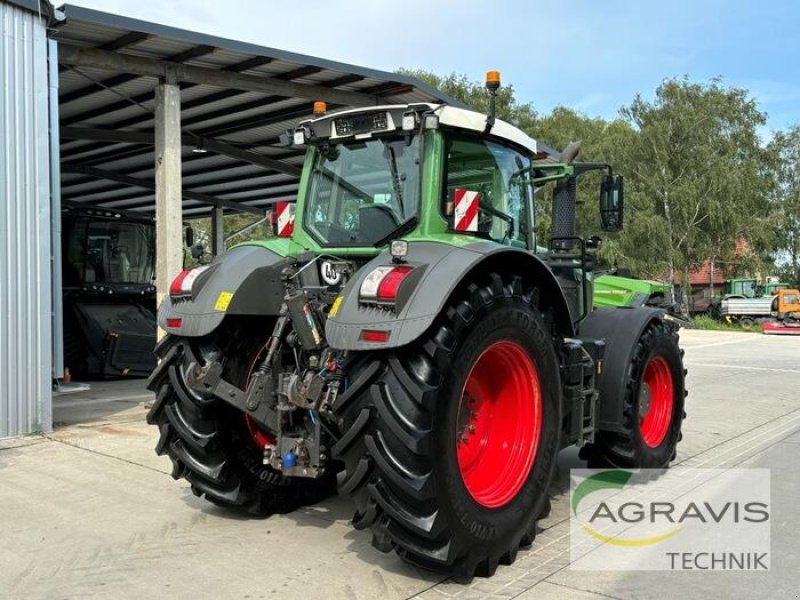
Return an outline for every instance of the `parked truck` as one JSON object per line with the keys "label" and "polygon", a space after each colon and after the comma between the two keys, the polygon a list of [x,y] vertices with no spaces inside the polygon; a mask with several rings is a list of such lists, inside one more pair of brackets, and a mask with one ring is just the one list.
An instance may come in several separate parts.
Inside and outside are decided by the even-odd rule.
{"label": "parked truck", "polygon": [[735,297],[725,298],[720,302],[719,309],[720,317],[729,323],[737,323],[746,329],[765,323],[786,321],[791,322],[797,319],[797,315],[800,311],[800,291],[782,287],[775,290],[775,296],[763,296],[756,298],[739,298]]}
{"label": "parked truck", "polygon": [[[576,232],[576,185],[586,171],[604,171],[599,202],[602,229],[615,232],[623,225],[623,178],[605,164],[575,162],[579,146],[573,143],[559,155],[542,149],[533,138],[493,115],[499,76],[489,74],[489,115],[447,105],[417,104],[368,107],[317,116],[300,123],[292,133],[294,144],[307,149],[291,236],[241,244],[202,267],[179,274],[159,312],[159,324],[168,334],[156,349],[161,361],[148,382],[157,395],[147,420],[161,430],[156,451],[172,458],[174,478],[186,478],[195,494],[222,506],[262,515],[319,499],[335,488],[354,502],[353,527],[371,530],[375,547],[424,568],[446,572],[461,580],[492,575],[499,564],[512,564],[519,548],[530,545],[549,506],[548,493],[559,450],[576,444],[589,464],[624,468],[665,467],[675,458],[684,412],[684,372],[676,327],[659,308],[592,308],[592,276],[597,250]],[[536,253],[534,190],[553,182],[553,225],[546,252]]]}
{"label": "parked truck", "polygon": [[762,332],[766,334],[793,335],[800,335],[800,290],[794,289],[779,289],[773,299],[771,307],[771,318],[762,323]]}
{"label": "parked truck", "polygon": [[771,322],[795,321],[800,310],[800,293],[797,289],[777,288],[775,295],[752,298],[729,297],[722,300],[719,307],[720,317],[727,322],[737,323],[746,329],[750,329],[756,325]]}

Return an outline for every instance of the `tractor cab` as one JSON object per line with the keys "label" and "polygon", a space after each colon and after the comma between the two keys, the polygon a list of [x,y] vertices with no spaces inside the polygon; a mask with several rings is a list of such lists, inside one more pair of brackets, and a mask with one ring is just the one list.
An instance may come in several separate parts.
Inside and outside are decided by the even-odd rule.
{"label": "tractor cab", "polygon": [[[572,144],[562,155],[542,146],[519,129],[494,117],[447,105],[419,104],[381,106],[324,114],[324,103],[318,103],[316,118],[301,122],[291,135],[293,144],[307,148],[305,167],[298,198],[292,242],[302,248],[362,260],[376,255],[393,240],[437,242],[462,247],[483,243],[540,253],[559,279],[575,323],[585,318],[591,309],[590,276],[599,242],[585,241],[577,235],[575,223],[577,177],[591,170],[606,170],[600,193],[600,213],[603,230],[614,231],[623,226],[622,176],[614,176],[608,164],[574,163],[580,145]],[[537,241],[535,222],[536,189],[554,181],[552,234],[550,240]]]}
{"label": "tractor cab", "polygon": [[507,245],[533,248],[532,224],[533,204],[532,168],[537,152],[536,141],[502,121],[495,121],[492,140],[482,136],[486,124],[472,111],[443,105],[415,104],[373,107],[326,115],[301,123],[294,132],[293,141],[308,147],[305,181],[298,200],[295,242],[314,244],[324,248],[365,249],[370,255],[396,237],[418,238],[437,235],[452,242],[454,235],[468,235],[458,243],[470,243],[475,237]]}

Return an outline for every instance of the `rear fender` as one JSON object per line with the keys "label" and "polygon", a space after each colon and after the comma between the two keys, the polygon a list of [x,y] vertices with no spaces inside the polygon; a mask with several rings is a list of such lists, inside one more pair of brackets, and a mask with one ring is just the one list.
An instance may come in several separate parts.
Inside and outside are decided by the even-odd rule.
{"label": "rear fender", "polygon": [[651,322],[664,319],[666,313],[662,309],[646,307],[632,308],[622,307],[618,308],[599,308],[590,313],[580,325],[578,336],[584,340],[601,340],[605,342],[605,350],[602,370],[595,381],[599,392],[599,429],[609,431],[622,431],[623,415],[623,402],[626,394],[629,375],[628,370],[633,358],[633,353],[640,336]]}
{"label": "rear fender", "polygon": [[[169,333],[189,337],[198,337],[207,335],[216,329],[227,315],[257,315],[270,316],[279,314],[284,295],[284,287],[280,278],[281,272],[288,262],[285,258],[261,246],[241,246],[232,249],[216,259],[208,269],[200,275],[194,283],[190,300],[167,297],[159,307],[158,316],[158,325]],[[167,322],[174,319],[180,319],[181,327],[168,327]]]}
{"label": "rear fender", "polygon": [[[384,252],[364,266],[348,283],[343,292],[341,302],[328,319],[326,326],[326,337],[331,347],[342,350],[372,350],[405,346],[419,338],[430,326],[443,309],[460,284],[479,272],[507,272],[529,277],[539,286],[544,309],[551,308],[558,330],[566,337],[573,335],[573,327],[565,298],[551,270],[537,257],[530,252],[489,242],[479,242],[462,247],[432,242],[410,242],[406,262],[416,269],[400,287],[396,311],[372,306],[362,306],[359,301],[359,290],[364,279],[375,267],[393,264],[389,252]],[[376,330],[389,332],[388,342],[368,342],[360,340],[361,330]]]}

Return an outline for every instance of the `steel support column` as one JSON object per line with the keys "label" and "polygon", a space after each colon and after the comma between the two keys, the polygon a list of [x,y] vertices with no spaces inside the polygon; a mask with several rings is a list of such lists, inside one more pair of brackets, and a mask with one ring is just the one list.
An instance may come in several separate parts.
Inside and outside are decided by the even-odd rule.
{"label": "steel support column", "polygon": [[222,206],[218,206],[213,209],[211,217],[212,248],[211,250],[215,258],[219,256],[224,252],[224,210]]}
{"label": "steel support column", "polygon": [[[156,273],[157,301],[159,306],[168,293],[170,283],[183,267],[182,216],[181,130],[180,88],[175,81],[163,81],[156,86],[155,101],[155,170],[156,202]],[[160,328],[157,336],[162,337],[164,333]]]}

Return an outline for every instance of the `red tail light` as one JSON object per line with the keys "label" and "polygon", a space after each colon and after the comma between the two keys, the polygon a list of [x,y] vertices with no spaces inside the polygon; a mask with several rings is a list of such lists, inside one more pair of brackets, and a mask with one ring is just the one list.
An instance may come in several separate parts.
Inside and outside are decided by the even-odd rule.
{"label": "red tail light", "polygon": [[185,296],[191,296],[192,290],[194,283],[201,273],[210,268],[206,265],[189,270],[182,271],[172,282],[169,290],[170,296],[178,297]]}
{"label": "red tail light", "polygon": [[385,275],[378,286],[377,293],[377,300],[380,302],[395,302],[400,285],[411,272],[413,267],[405,265],[395,267]]}
{"label": "red tail light", "polygon": [[175,277],[170,286],[169,292],[171,296],[178,296],[183,294],[183,286],[184,282],[191,271],[187,270],[184,270]]}
{"label": "red tail light", "polygon": [[368,274],[362,282],[360,289],[360,298],[362,302],[369,303],[392,303],[396,301],[398,291],[402,283],[410,274],[415,268],[409,265],[397,265],[395,266],[382,266],[376,268]]}
{"label": "red tail light", "polygon": [[362,330],[359,338],[363,341],[369,342],[384,343],[388,341],[390,335],[390,331],[370,330]]}
{"label": "red tail light", "polygon": [[178,328],[182,327],[182,319],[180,318],[168,318],[166,322],[167,327],[172,328]]}

